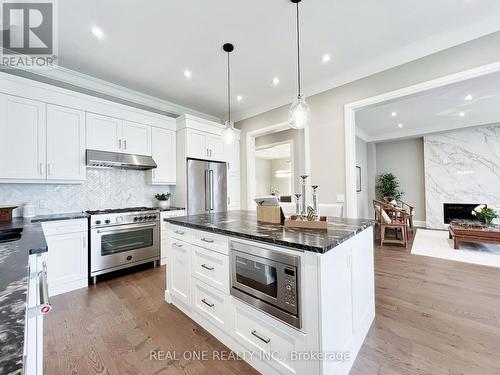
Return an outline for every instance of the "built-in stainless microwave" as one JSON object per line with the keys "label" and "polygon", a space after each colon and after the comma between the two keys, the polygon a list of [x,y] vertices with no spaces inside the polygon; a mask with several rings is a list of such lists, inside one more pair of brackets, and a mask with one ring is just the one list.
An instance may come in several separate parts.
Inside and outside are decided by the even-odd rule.
{"label": "built-in stainless microwave", "polygon": [[300,265],[300,257],[236,241],[231,241],[231,294],[237,298],[297,328],[301,328],[299,283]]}

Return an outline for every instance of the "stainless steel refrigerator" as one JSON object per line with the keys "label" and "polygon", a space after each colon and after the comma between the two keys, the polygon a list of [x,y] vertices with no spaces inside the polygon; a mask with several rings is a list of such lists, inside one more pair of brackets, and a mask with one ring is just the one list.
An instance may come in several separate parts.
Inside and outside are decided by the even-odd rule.
{"label": "stainless steel refrigerator", "polygon": [[187,159],[187,214],[192,215],[227,211],[227,168],[226,163],[194,159]]}

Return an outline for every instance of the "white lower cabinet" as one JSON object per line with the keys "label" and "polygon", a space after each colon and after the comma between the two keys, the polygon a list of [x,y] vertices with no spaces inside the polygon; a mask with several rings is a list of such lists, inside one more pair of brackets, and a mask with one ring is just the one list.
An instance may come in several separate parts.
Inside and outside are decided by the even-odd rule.
{"label": "white lower cabinet", "polygon": [[221,291],[227,294],[230,294],[229,285],[229,256],[210,250],[194,245],[192,247],[192,276]]}
{"label": "white lower cabinet", "polygon": [[172,296],[176,298],[187,306],[190,306],[190,300],[191,290],[190,286],[191,282],[191,244],[172,238],[169,241],[167,261],[167,275],[169,282],[169,290]]}
{"label": "white lower cabinet", "polygon": [[231,320],[231,305],[230,296],[194,278],[192,280],[192,307],[194,311],[220,328],[228,333],[230,332],[231,328],[230,322]]}
{"label": "white lower cabinet", "polygon": [[42,227],[45,235],[48,248],[46,256],[47,262],[50,266],[50,271],[47,278],[49,289],[49,295],[52,296],[88,286],[88,226],[87,219],[47,222],[42,223]]}

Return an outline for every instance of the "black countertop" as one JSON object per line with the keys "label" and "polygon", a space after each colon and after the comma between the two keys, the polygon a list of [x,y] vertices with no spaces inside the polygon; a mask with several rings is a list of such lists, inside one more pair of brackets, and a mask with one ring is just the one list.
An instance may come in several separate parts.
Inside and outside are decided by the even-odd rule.
{"label": "black countertop", "polygon": [[51,214],[44,215],[40,215],[36,216],[31,219],[31,222],[35,223],[40,222],[59,221],[63,220],[67,220],[82,219],[90,217],[87,213],[83,212],[75,212],[73,213]]}
{"label": "black countertop", "polygon": [[245,239],[259,241],[292,248],[320,253],[325,253],[350,238],[374,224],[374,220],[359,219],[329,218],[328,230],[317,230],[293,228],[286,228],[282,225],[257,222],[256,215],[254,211],[230,211],[228,212],[167,218],[163,219],[170,223],[196,229]]}
{"label": "black countertop", "polygon": [[12,242],[0,243],[0,374],[15,374],[22,373],[23,365],[23,356],[24,334],[27,301],[28,279],[28,255],[47,251],[47,246],[41,225],[20,219],[15,219],[10,223],[0,223],[0,231],[15,228],[23,228],[21,239]]}

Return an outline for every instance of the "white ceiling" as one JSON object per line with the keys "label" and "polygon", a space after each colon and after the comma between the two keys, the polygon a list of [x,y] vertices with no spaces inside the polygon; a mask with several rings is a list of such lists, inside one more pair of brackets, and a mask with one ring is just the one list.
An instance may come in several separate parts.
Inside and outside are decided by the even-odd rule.
{"label": "white ceiling", "polygon": [[[235,118],[240,119],[290,102],[296,91],[294,18],[294,8],[289,0],[189,0],[105,0],[59,0],[59,64],[64,67],[213,115],[225,118],[226,104],[226,57],[221,48],[223,42],[233,42],[236,48],[232,55],[233,94],[243,96],[243,101],[234,104]],[[334,0],[305,0],[301,3],[302,23],[303,81],[305,94],[309,96],[335,86],[482,36],[500,29],[500,1],[494,0]],[[98,25],[104,31],[104,40],[97,40],[90,32],[91,25]],[[327,52],[333,57],[328,64],[321,64],[321,58]],[[278,76],[282,82],[275,88],[270,84],[273,76]],[[188,81],[183,74],[184,69],[192,71],[192,78]]]}
{"label": "white ceiling", "polygon": [[[415,94],[362,109],[356,112],[356,127],[361,130],[368,139],[374,141],[420,135],[447,130],[500,122],[500,73],[495,73]],[[392,117],[392,112],[396,112],[396,116]],[[402,125],[401,129],[398,124]]]}
{"label": "white ceiling", "polygon": [[266,148],[256,149],[255,153],[255,157],[260,159],[271,160],[282,159],[287,158],[291,158],[291,148],[289,143],[287,144],[282,144]]}

